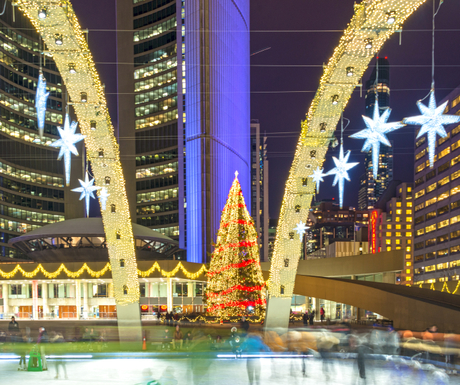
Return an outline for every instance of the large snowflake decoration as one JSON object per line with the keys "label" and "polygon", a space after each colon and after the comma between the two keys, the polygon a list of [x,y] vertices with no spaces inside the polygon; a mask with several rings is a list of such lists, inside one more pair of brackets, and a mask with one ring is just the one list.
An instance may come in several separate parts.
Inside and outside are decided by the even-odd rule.
{"label": "large snowflake decoration", "polygon": [[91,198],[95,199],[93,192],[101,188],[97,186],[94,186],[94,179],[89,180],[88,173],[86,173],[85,177],[85,181],[79,180],[81,187],[76,188],[71,190],[72,191],[81,193],[79,200],[81,200],[85,197],[86,211],[87,217],[89,217],[90,199]]}
{"label": "large snowflake decoration", "polygon": [[305,224],[300,221],[294,229],[300,237],[302,236],[309,227],[305,225]]}
{"label": "large snowflake decoration", "polygon": [[350,136],[350,137],[358,139],[366,139],[361,152],[366,152],[372,149],[372,164],[374,181],[377,179],[379,164],[380,143],[381,143],[391,147],[391,144],[385,134],[405,126],[405,123],[400,122],[386,123],[391,113],[391,108],[387,108],[380,116],[378,101],[376,97],[373,115],[372,119],[366,116],[362,116],[367,128],[362,130],[357,133]]}
{"label": "large snowflake decoration", "polygon": [[311,177],[316,184],[316,193],[319,193],[320,183],[324,181],[323,177],[327,175],[328,174],[323,173],[324,169],[322,168],[317,167],[317,169],[313,171],[313,173]]}
{"label": "large snowflake decoration", "polygon": [[443,114],[448,101],[445,102],[438,107],[436,107],[436,102],[434,92],[435,91],[431,89],[428,107],[418,101],[417,105],[422,115],[406,118],[402,121],[407,124],[421,125],[421,128],[417,136],[417,139],[427,133],[430,167],[433,167],[434,162],[436,139],[437,134],[443,138],[447,136],[444,125],[446,125],[460,122],[460,116]]}
{"label": "large snowflake decoration", "polygon": [[347,171],[356,166],[359,162],[349,163],[348,164],[348,160],[350,155],[350,151],[348,151],[344,157],[343,148],[343,144],[341,144],[340,149],[339,158],[333,157],[334,162],[336,167],[329,171],[326,175],[335,175],[334,181],[332,186],[335,186],[338,182],[339,186],[339,196],[340,208],[344,207],[343,206],[344,179],[350,181]]}
{"label": "large snowflake decoration", "polygon": [[41,72],[38,77],[38,82],[36,90],[35,103],[35,107],[37,111],[37,120],[40,138],[44,137],[43,136],[45,121],[45,117],[47,101],[50,92],[46,92],[46,80]]}
{"label": "large snowflake decoration", "polygon": [[100,191],[98,195],[100,200],[101,208],[102,210],[106,210],[106,205],[108,198],[110,195],[107,190],[107,188],[103,187]]}
{"label": "large snowflake decoration", "polygon": [[78,152],[74,144],[85,138],[84,135],[75,133],[78,123],[73,121],[70,124],[70,119],[67,113],[65,117],[64,127],[58,127],[58,131],[61,138],[50,145],[53,147],[60,147],[60,151],[58,156],[58,160],[64,157],[64,161],[66,181],[66,185],[68,186],[70,182],[71,162],[71,153],[78,156]]}

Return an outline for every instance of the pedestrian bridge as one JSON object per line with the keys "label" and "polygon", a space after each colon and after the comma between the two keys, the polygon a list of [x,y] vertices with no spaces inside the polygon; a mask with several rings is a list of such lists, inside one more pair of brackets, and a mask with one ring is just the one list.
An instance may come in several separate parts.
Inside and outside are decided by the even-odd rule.
{"label": "pedestrian bridge", "polygon": [[[434,290],[417,286],[412,287],[390,283],[394,281],[394,274],[403,269],[403,255],[402,250],[382,253],[336,258],[328,258],[300,261],[295,282],[294,294],[324,299],[350,305],[377,313],[393,321],[395,328],[417,330],[423,330],[436,323],[440,331],[460,333],[460,296],[441,291],[442,284]],[[368,276],[373,274],[383,281],[375,282],[359,280],[360,276]],[[270,264],[262,263],[264,278],[268,278]]]}

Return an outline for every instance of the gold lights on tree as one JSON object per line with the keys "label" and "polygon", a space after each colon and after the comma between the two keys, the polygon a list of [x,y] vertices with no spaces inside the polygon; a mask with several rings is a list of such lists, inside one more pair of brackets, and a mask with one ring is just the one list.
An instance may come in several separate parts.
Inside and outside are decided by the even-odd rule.
{"label": "gold lights on tree", "polygon": [[[286,185],[278,224],[269,280],[269,291],[270,297],[288,298],[292,296],[297,268],[301,252],[302,236],[291,232],[298,222],[305,223],[308,217],[312,197],[315,192],[315,182],[312,177],[314,171],[322,168],[328,147],[334,139],[333,134],[341,114],[354,90],[375,54],[380,50],[383,44],[395,31],[400,30],[405,21],[425,0],[375,0],[362,2],[354,5],[354,15],[340,40],[323,72],[318,89],[309,109],[305,120],[301,125],[301,132],[294,158]],[[278,309],[270,308],[270,301],[267,316],[270,318],[270,312],[276,313]],[[316,151],[314,159],[311,155],[312,150]],[[287,265],[283,262],[287,259],[291,262]]]}
{"label": "gold lights on tree", "polygon": [[[80,129],[85,138],[86,153],[98,186],[104,185],[104,181],[108,176],[111,181],[110,185],[105,184],[109,196],[105,210],[101,210],[114,283],[114,294],[117,305],[122,305],[139,302],[139,284],[137,274],[137,267],[131,221],[124,180],[119,154],[119,148],[114,135],[113,128],[107,108],[104,91],[85,37],[82,31],[70,1],[15,0],[20,10],[28,17],[47,46],[47,54],[53,58],[63,79],[79,122]],[[97,153],[99,148],[104,148],[104,157],[100,158]],[[112,212],[108,209],[113,203],[117,206],[116,212]],[[124,259],[125,263],[122,269],[119,263],[119,259]],[[43,17],[42,9],[46,9],[46,17]]]}

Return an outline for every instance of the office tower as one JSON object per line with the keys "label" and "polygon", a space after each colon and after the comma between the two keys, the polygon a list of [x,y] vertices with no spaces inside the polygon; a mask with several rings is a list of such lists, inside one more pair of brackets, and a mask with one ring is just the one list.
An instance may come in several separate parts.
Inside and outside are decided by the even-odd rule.
{"label": "office tower", "polygon": [[[77,177],[81,178],[82,158],[73,157],[71,187],[65,187],[63,161],[56,160],[60,149],[51,148],[50,144],[58,139],[58,126],[63,124],[65,109],[65,89],[60,75],[53,60],[47,56],[46,60],[40,59],[40,54],[44,49],[38,35],[30,22],[21,13],[16,11],[14,19],[11,4],[7,3],[5,11],[0,17],[0,38],[1,42],[0,57],[0,185],[1,208],[0,215],[0,259],[26,257],[17,250],[7,246],[8,240],[28,231],[36,229],[44,225],[83,215],[83,207],[76,193],[70,192],[70,188],[77,187]],[[40,67],[40,61],[50,94],[47,103],[43,141],[39,138],[35,105],[35,95]],[[81,154],[81,142],[76,146]]]}
{"label": "office tower", "polygon": [[258,240],[260,251],[260,261],[269,261],[269,208],[268,185],[269,181],[267,151],[267,137],[260,134],[260,125],[258,120],[253,119],[251,122],[251,209],[251,217],[253,218],[256,230],[258,234]]}
{"label": "office tower", "polygon": [[192,1],[166,0],[117,2],[118,137],[132,216],[137,223],[150,227],[178,240],[181,248],[187,250],[187,260],[194,262],[206,261],[212,251],[211,244],[215,239],[223,207],[236,170],[245,196],[250,196],[250,130],[249,105],[249,2]]}
{"label": "office tower", "polygon": [[372,253],[395,250],[404,250],[404,270],[396,277],[397,283],[405,285],[413,283],[413,253],[414,247],[413,242],[414,238],[413,215],[413,195],[414,183],[403,183],[393,180],[375,205],[375,209],[371,211],[369,222],[369,247]]}
{"label": "office tower", "polygon": [[[392,147],[381,145],[380,150],[377,180],[374,180],[372,170],[372,152],[367,153],[365,159],[365,172],[360,179],[360,186],[358,198],[358,208],[361,210],[372,209],[393,178],[393,151]],[[376,64],[370,77],[366,84],[365,109],[365,116],[372,117],[374,109],[376,97],[377,95],[380,111],[380,115],[389,105],[390,94],[389,79],[389,63],[386,57],[384,58],[377,58]]]}
{"label": "office tower", "polygon": [[[447,134],[445,138],[438,137],[436,151],[434,167],[430,169],[426,135],[416,140],[415,159],[415,202],[414,225],[415,229],[414,252],[414,283],[426,283],[453,280],[459,280],[460,272],[460,152],[460,125],[445,126]],[[449,100],[446,110],[449,114],[460,115],[460,87],[456,87],[442,102]]]}

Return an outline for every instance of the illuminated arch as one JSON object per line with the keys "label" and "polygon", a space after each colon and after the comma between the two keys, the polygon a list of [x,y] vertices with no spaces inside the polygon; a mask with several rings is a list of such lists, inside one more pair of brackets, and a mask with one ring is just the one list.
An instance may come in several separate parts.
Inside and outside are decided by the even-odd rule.
{"label": "illuminated arch", "polygon": [[[71,4],[66,0],[17,0],[16,5],[30,20],[46,44],[48,54],[52,56],[65,84],[79,122],[81,133],[86,135],[85,142],[88,160],[91,161],[92,169],[97,185],[105,187],[110,195],[105,210],[101,210],[107,242],[108,251],[113,275],[114,293],[117,305],[125,305],[139,302],[139,287],[132,227],[122,168],[119,155],[119,150],[108,111],[104,91],[86,40]],[[37,17],[42,9],[47,13],[45,18]],[[56,45],[56,37],[62,38],[62,44]],[[117,206],[116,212],[111,211],[112,203]],[[101,157],[100,148],[104,149]],[[119,263],[124,259],[124,264]]]}
{"label": "illuminated arch", "polygon": [[[270,298],[266,323],[275,326],[286,326],[284,320],[281,325],[275,325],[278,321],[270,321],[277,319],[280,308],[289,309],[302,245],[302,236],[290,234],[299,222],[306,222],[315,188],[315,182],[310,178],[317,167],[322,167],[328,147],[341,114],[351,95],[375,54],[379,51],[386,40],[395,32],[401,29],[403,23],[425,0],[364,0],[359,4],[354,4],[354,14],[338,45],[324,70],[319,86],[306,117],[302,123],[300,136],[286,186],[277,229],[274,252],[271,264],[269,287]],[[316,150],[315,157],[310,156],[312,150]],[[289,264],[284,263],[286,258],[290,260]]]}

